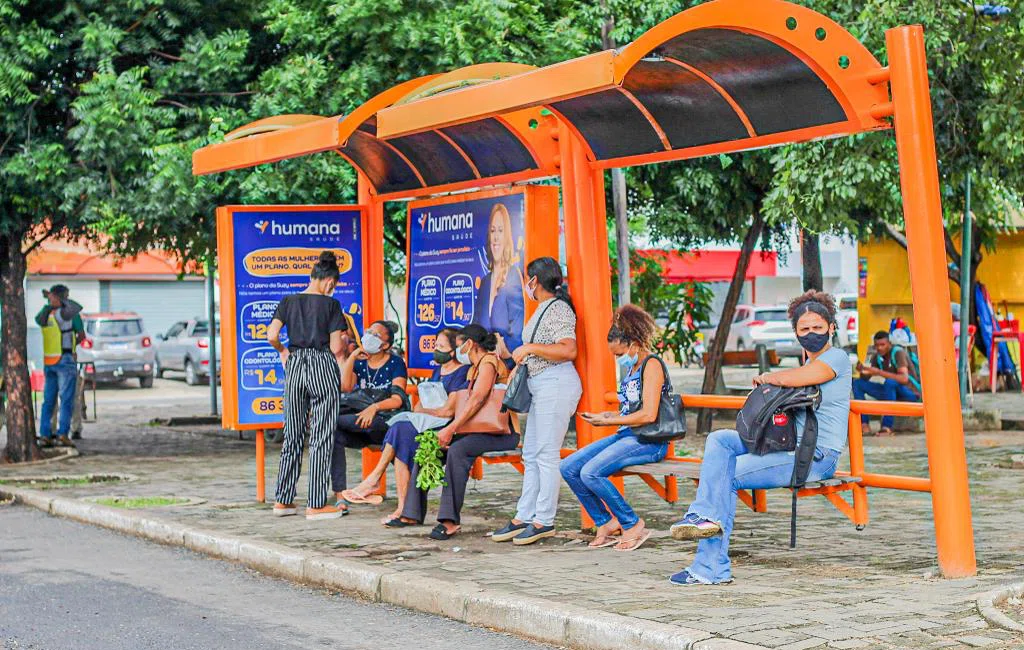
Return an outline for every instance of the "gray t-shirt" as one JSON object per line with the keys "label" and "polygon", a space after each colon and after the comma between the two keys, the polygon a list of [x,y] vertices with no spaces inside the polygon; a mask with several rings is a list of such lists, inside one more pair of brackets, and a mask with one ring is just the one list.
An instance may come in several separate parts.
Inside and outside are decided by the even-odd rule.
{"label": "gray t-shirt", "polygon": [[[820,404],[816,412],[818,423],[818,432],[817,447],[834,450],[842,452],[846,446],[848,433],[848,420],[852,380],[851,364],[847,352],[836,348],[831,348],[817,358],[835,371],[834,378],[820,385],[822,395]],[[806,416],[802,413],[797,416],[798,437],[802,436]]]}

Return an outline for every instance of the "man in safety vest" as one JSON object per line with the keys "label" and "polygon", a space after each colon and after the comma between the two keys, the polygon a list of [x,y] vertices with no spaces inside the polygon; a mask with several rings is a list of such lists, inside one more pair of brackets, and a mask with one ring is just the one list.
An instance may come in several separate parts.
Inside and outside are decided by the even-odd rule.
{"label": "man in safety vest", "polygon": [[[84,326],[79,315],[83,307],[69,298],[69,288],[58,284],[43,293],[48,302],[35,317],[36,322],[42,329],[45,380],[44,397],[41,413],[38,443],[42,446],[52,446],[55,442],[62,446],[72,446],[69,434],[75,397],[78,374],[75,352],[77,344],[84,338]],[[60,408],[58,427],[55,441],[51,418],[59,397]]]}

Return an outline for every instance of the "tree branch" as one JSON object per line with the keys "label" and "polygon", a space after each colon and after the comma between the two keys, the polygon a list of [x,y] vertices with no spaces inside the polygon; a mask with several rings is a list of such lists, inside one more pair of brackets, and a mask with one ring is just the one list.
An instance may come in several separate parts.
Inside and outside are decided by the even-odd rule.
{"label": "tree branch", "polygon": [[887,235],[903,248],[907,250],[907,241],[905,235],[893,226],[887,223],[885,225]]}
{"label": "tree branch", "polygon": [[41,235],[38,239],[31,243],[27,248],[22,251],[23,255],[27,256],[31,253],[47,240],[54,236],[59,230],[63,228],[66,223],[66,218],[62,217],[56,221],[52,222],[50,226],[45,233]]}
{"label": "tree branch", "polygon": [[136,21],[131,26],[126,29],[126,33],[130,33],[139,27],[146,18],[156,11],[159,8],[155,6],[145,12],[145,14]]}
{"label": "tree branch", "polygon": [[168,99],[158,99],[155,103],[163,103],[171,105],[186,110],[191,110],[191,107],[184,104],[183,103]]}
{"label": "tree branch", "polygon": [[175,96],[194,97],[217,96],[230,97],[250,95],[256,94],[259,91],[253,90],[248,90],[244,91],[232,92],[227,91],[215,92],[184,92],[170,93]]}
{"label": "tree branch", "polygon": [[180,62],[184,60],[183,58],[178,56],[163,52],[154,49],[150,52],[159,56],[175,62]]}

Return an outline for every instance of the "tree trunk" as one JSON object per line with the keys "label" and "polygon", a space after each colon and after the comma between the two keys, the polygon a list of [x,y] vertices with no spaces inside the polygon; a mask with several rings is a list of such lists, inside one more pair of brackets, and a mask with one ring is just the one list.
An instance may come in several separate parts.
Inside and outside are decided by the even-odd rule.
{"label": "tree trunk", "polygon": [[[624,172],[620,169],[611,169],[612,190],[615,224],[618,272],[618,302],[620,306],[631,302],[631,283],[629,237],[627,210],[627,188]],[[612,33],[615,23],[613,15],[609,13],[607,0],[601,0],[600,5],[604,15],[601,31],[602,46],[604,50],[614,49],[616,45]]]}
{"label": "tree trunk", "polygon": [[[739,301],[751,257],[762,232],[764,223],[763,217],[759,210],[754,216],[753,221],[743,240],[740,252],[713,341],[709,349],[702,388],[702,394],[710,394],[714,392],[719,374],[722,367],[722,359],[735,311]],[[711,429],[712,409],[702,409],[698,414],[697,429],[699,434],[707,433]]]}
{"label": "tree trunk", "polygon": [[820,247],[820,236],[815,233],[811,233],[805,230],[801,230],[801,247],[803,291],[814,290],[823,291],[823,283]]}
{"label": "tree trunk", "polygon": [[613,169],[611,174],[615,217],[615,226],[617,250],[618,274],[618,305],[624,305],[631,302],[631,280],[629,230],[627,213],[626,188],[625,176],[621,169]]}
{"label": "tree trunk", "polygon": [[2,321],[3,359],[3,376],[7,399],[6,416],[7,444],[2,457],[8,462],[23,462],[41,459],[41,453],[35,442],[35,428],[27,359],[27,326],[24,284],[26,269],[26,257],[22,252],[20,236],[0,236],[0,317]]}

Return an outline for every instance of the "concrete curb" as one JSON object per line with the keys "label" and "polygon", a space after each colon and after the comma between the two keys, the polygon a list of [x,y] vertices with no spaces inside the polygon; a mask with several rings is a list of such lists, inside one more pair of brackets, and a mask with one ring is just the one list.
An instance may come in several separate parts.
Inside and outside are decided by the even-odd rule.
{"label": "concrete curb", "polygon": [[1024,624],[1014,621],[997,609],[996,605],[1011,597],[1018,596],[1024,596],[1024,581],[982,595],[976,601],[979,612],[990,624],[1008,630],[1024,634]]}
{"label": "concrete curb", "polygon": [[723,639],[713,639],[709,632],[609,613],[596,613],[591,610],[546,600],[487,590],[473,583],[448,581],[372,566],[270,543],[238,538],[75,499],[52,496],[43,492],[0,485],[0,495],[54,515],[128,534],[166,545],[178,546],[207,555],[239,563],[263,573],[297,582],[339,590],[371,601],[392,604],[555,645],[584,650],[766,650],[762,647]]}

